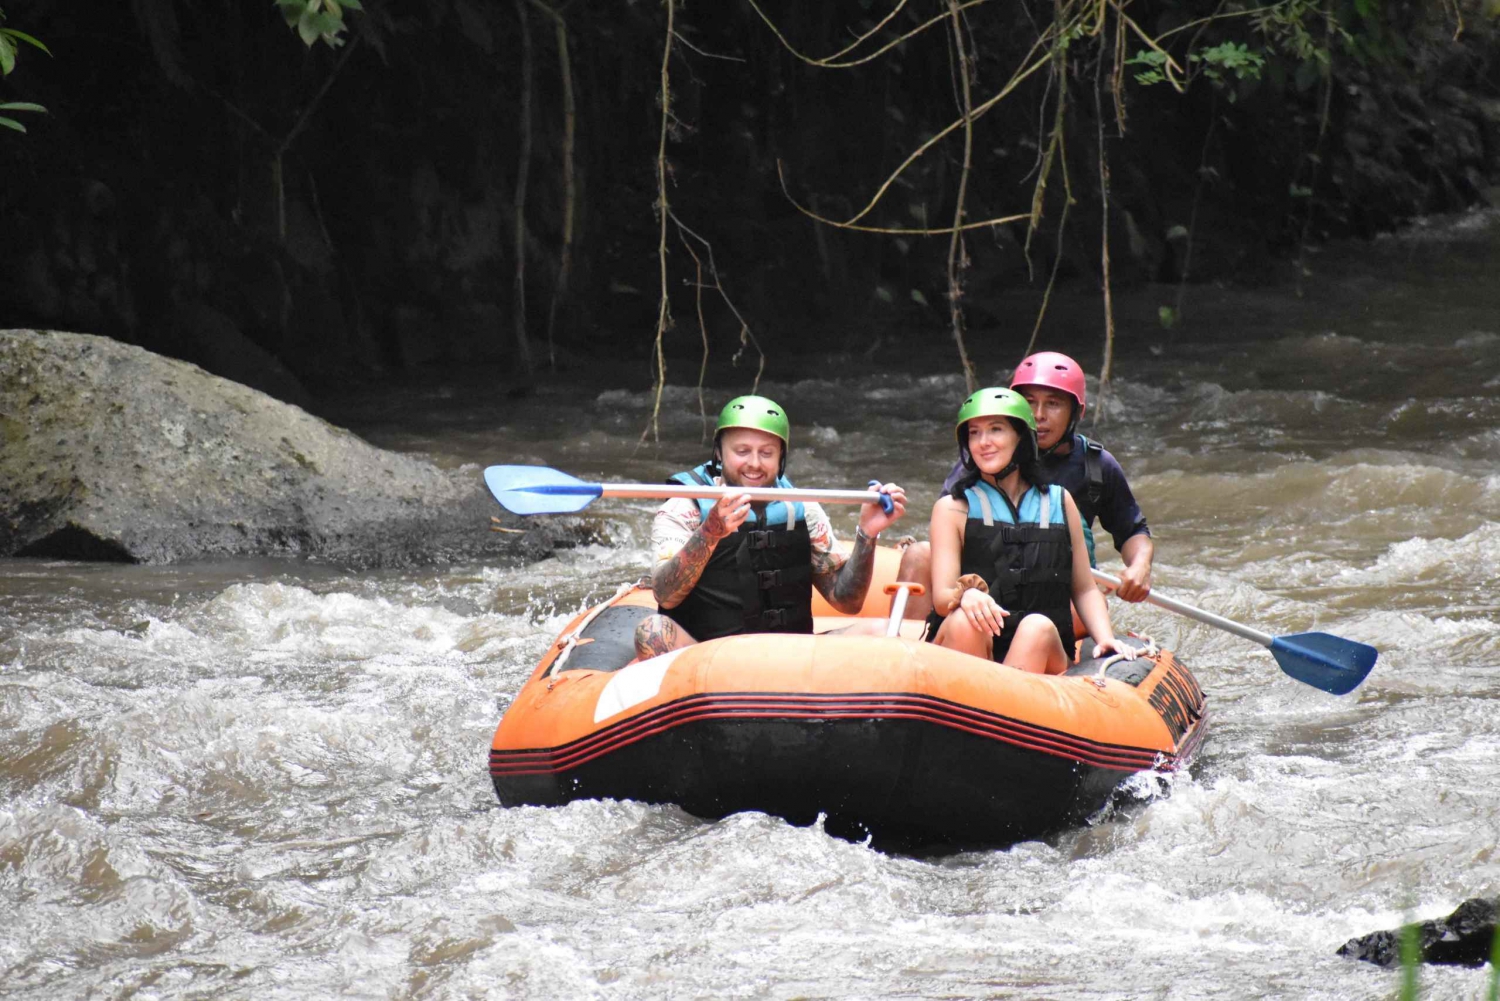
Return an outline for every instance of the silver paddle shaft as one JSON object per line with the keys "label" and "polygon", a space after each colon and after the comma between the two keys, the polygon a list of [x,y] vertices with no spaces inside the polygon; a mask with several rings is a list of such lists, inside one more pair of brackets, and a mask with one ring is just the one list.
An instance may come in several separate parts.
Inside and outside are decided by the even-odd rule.
{"label": "silver paddle shaft", "polygon": [[[1275,638],[1271,635],[1214,614],[1157,594],[1153,591],[1144,599],[1149,603],[1245,638],[1267,648],[1271,647]],[[1121,580],[1094,568],[1091,573],[1096,581],[1116,590],[1121,584]]]}
{"label": "silver paddle shaft", "polygon": [[909,595],[909,587],[901,586],[894,597],[889,616],[886,634],[887,637],[895,637],[899,635]]}
{"label": "silver paddle shaft", "polygon": [[695,499],[717,499],[731,495],[748,495],[752,502],[808,502],[848,504],[880,503],[882,495],[874,491],[824,489],[754,488],[715,486],[676,486],[656,484],[630,484],[602,483],[602,497],[637,498],[653,498],[676,497]]}

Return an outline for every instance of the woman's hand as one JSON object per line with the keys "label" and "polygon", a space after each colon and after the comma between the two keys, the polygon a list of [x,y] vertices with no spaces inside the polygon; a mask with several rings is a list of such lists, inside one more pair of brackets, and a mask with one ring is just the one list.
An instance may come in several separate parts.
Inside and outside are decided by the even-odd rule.
{"label": "woman's hand", "polygon": [[980,631],[993,637],[998,637],[1003,629],[1003,619],[1011,613],[1006,610],[988,594],[976,588],[968,588],[962,592],[956,612],[963,614]]}
{"label": "woman's hand", "polygon": [[1093,658],[1101,658],[1111,654],[1126,654],[1130,652],[1120,645],[1116,639],[1112,638],[1094,645]]}

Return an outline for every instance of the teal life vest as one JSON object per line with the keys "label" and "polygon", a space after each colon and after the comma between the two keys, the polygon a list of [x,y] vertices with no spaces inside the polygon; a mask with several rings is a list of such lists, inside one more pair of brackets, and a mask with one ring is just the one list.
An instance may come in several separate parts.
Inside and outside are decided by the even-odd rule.
{"label": "teal life vest", "polygon": [[993,598],[1010,614],[1005,617],[1002,633],[993,643],[993,660],[1002,661],[1024,616],[1040,612],[1053,622],[1071,660],[1074,643],[1072,612],[1072,550],[1062,486],[1030,487],[1016,507],[1005,494],[982,479],[964,493],[968,508],[961,561],[960,574],[977,574],[984,579]]}
{"label": "teal life vest", "polygon": [[[748,517],[735,533],[719,541],[695,586],[677,607],[661,610],[699,641],[735,634],[770,632],[809,633],[813,632],[811,546],[803,502],[754,504]],[[713,475],[706,464],[672,476],[669,481],[689,486],[713,485]],[[704,522],[718,500],[702,498],[696,500]],[[785,476],[777,478],[776,487],[792,488]]]}

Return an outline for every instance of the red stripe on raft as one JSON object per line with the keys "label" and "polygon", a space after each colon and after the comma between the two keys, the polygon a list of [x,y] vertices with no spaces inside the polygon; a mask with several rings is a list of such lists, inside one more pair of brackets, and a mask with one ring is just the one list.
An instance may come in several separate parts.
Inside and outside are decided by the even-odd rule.
{"label": "red stripe on raft", "polygon": [[1057,757],[1126,772],[1175,767],[1181,755],[1170,752],[1103,744],[973,710],[964,710],[944,701],[912,696],[887,696],[855,702],[813,698],[811,707],[806,696],[698,696],[661,707],[560,748],[509,752],[490,750],[491,776],[518,776],[564,772],[646,738],[689,723],[717,719],[890,719],[928,722]]}
{"label": "red stripe on raft", "polygon": [[[659,716],[674,716],[694,712],[700,702],[717,709],[720,703],[729,703],[745,709],[773,709],[783,713],[795,712],[815,716],[837,714],[869,715],[873,708],[911,705],[926,712],[983,727],[1000,728],[1025,735],[1035,735],[1035,742],[1050,742],[1055,746],[1071,746],[1081,754],[1097,748],[1118,752],[1117,757],[1146,756],[1154,759],[1158,750],[1095,741],[928,696],[881,694],[847,695],[784,695],[753,693],[692,696],[660,706],[638,716],[623,720],[605,729],[558,747],[513,751],[492,751],[492,757],[499,754],[518,760],[531,756],[541,761],[586,752],[593,743],[618,741],[617,732],[650,724]],[[776,713],[761,713],[769,717]]]}
{"label": "red stripe on raft", "polygon": [[[776,710],[752,714],[761,718],[795,715],[799,718],[854,715],[875,718],[887,714],[881,710],[909,702],[933,721],[989,736],[1009,732],[1028,738],[1008,741],[1019,746],[1049,747],[1065,756],[1123,759],[1145,768],[1155,760],[1158,750],[1106,744],[960,707],[940,700],[909,696],[888,696],[851,702],[845,697],[815,699],[811,708],[801,696],[741,696],[698,696],[668,704],[562,747],[512,752],[492,751],[492,758],[503,756],[518,764],[530,759],[556,767],[572,764],[600,744],[617,745],[628,731],[649,726],[663,716],[681,723],[707,710],[698,708],[697,703],[707,703],[709,711],[726,712],[718,703],[740,703],[734,708],[749,717],[749,709]],[[972,730],[966,722],[986,729]],[[1101,756],[1099,751],[1117,752]]]}
{"label": "red stripe on raft", "polygon": [[981,728],[946,719],[940,714],[909,711],[850,711],[832,714],[826,711],[788,711],[766,712],[708,707],[703,709],[685,709],[663,717],[642,720],[640,725],[612,735],[607,741],[596,741],[589,747],[576,748],[566,753],[540,751],[511,753],[491,751],[491,774],[523,775],[565,771],[644,738],[689,723],[709,719],[752,719],[825,720],[829,718],[848,720],[902,719],[929,722],[1071,760],[1128,771],[1136,771],[1155,766],[1159,754],[1171,757],[1164,752],[1137,749],[1123,754],[1109,755],[1094,753],[1087,747],[1069,746],[1058,740],[1022,739],[998,727]]}

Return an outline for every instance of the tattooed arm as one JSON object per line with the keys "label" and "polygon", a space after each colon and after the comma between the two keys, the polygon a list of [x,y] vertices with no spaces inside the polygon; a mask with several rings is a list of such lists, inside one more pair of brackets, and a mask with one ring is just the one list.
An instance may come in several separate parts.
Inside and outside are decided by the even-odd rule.
{"label": "tattooed arm", "polygon": [[813,580],[818,589],[835,609],[846,614],[857,614],[861,609],[873,575],[875,548],[875,542],[857,529],[852,551],[847,558],[840,557],[837,562],[820,571],[815,564]]}
{"label": "tattooed arm", "polygon": [[890,496],[893,510],[887,514],[879,503],[863,504],[853,549],[848,558],[844,558],[833,542],[831,526],[820,505],[808,505],[806,513],[813,549],[813,580],[818,589],[835,609],[846,614],[857,614],[862,607],[873,576],[875,541],[879,534],[902,516],[905,508],[905,490],[894,484],[882,484],[876,489]]}
{"label": "tattooed arm", "polygon": [[719,541],[738,529],[750,512],[750,503],[747,495],[732,495],[723,497],[710,511],[707,519],[696,526],[677,550],[659,559],[652,573],[653,592],[659,607],[667,610],[679,605],[697,584],[710,557]]}

